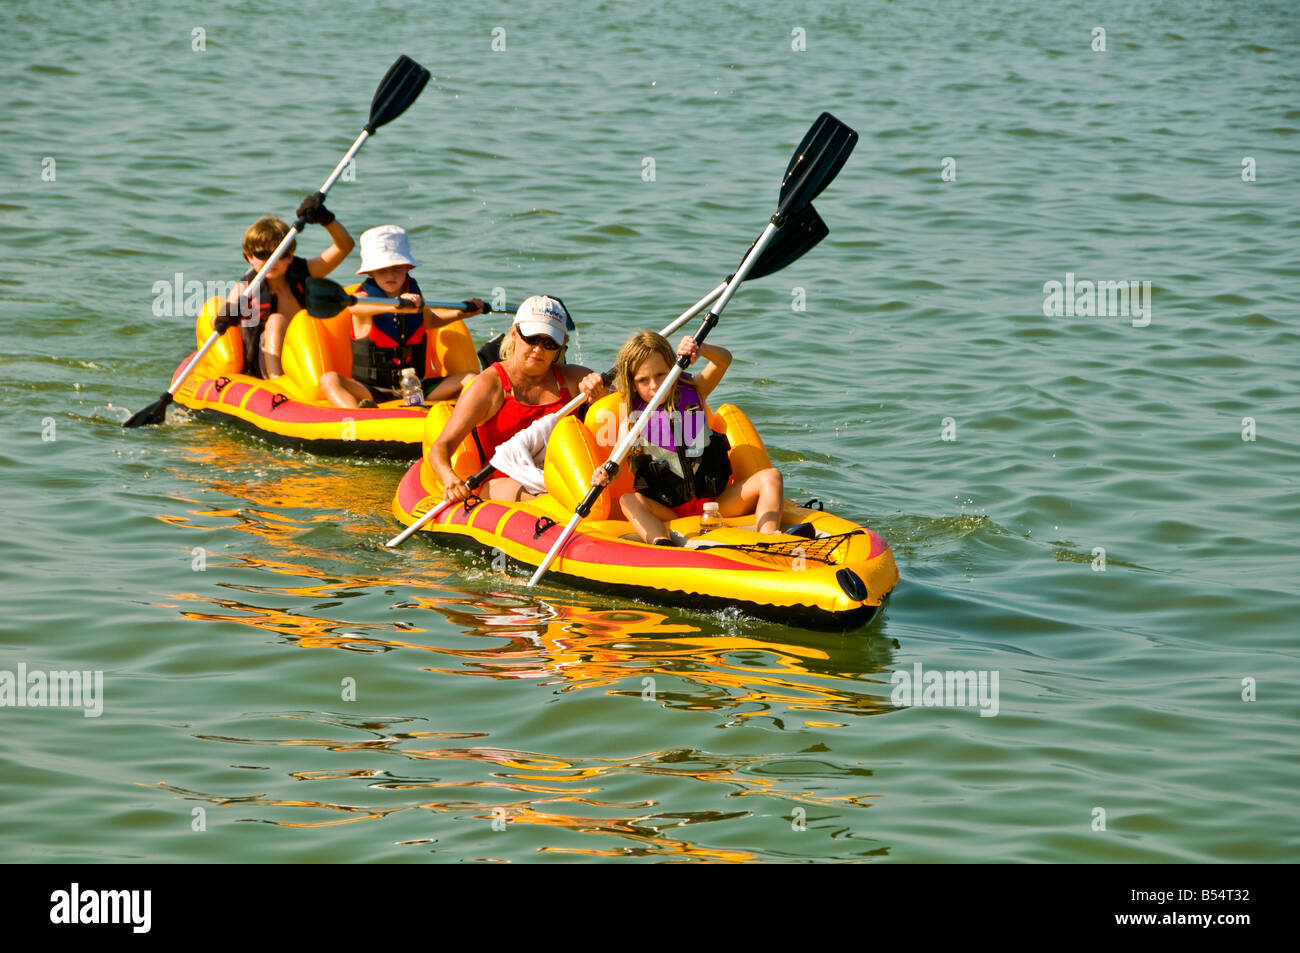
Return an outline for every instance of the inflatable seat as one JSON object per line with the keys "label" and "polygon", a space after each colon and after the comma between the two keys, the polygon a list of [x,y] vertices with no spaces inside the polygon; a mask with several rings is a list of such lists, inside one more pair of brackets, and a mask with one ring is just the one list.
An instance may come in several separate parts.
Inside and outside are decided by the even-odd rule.
{"label": "inflatable seat", "polygon": [[[574,416],[570,415],[561,419],[555,428],[548,443],[544,466],[544,475],[547,492],[562,508],[571,513],[591,489],[591,476],[596,467],[608,459],[609,449],[600,445],[590,430]],[[632,489],[632,480],[629,468],[623,467],[613,483],[599,496],[589,515],[591,520],[603,520],[621,517],[621,512],[616,506],[618,498]]]}
{"label": "inflatable seat", "polygon": [[[453,401],[439,401],[430,404],[425,420],[422,444],[422,464],[420,472],[421,483],[429,494],[442,495],[443,488],[432,467],[430,455],[431,447],[450,419],[455,405]],[[466,479],[481,469],[484,464],[471,434],[466,436],[451,455],[452,470],[462,479]]]}
{"label": "inflatable seat", "polygon": [[[220,376],[243,372],[243,351],[242,334],[238,326],[226,330],[200,365],[206,371],[212,372],[206,376]],[[213,297],[206,301],[196,321],[196,343],[199,348],[206,342],[213,332],[213,321],[217,311],[223,302],[221,297]]]}

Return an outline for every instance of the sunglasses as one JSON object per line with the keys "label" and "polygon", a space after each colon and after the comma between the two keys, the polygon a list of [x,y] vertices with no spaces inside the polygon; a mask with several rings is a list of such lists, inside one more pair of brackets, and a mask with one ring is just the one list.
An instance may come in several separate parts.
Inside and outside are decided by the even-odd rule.
{"label": "sunglasses", "polygon": [[519,337],[524,343],[530,347],[540,346],[549,351],[558,351],[562,346],[547,334],[540,334],[529,336],[525,336],[519,333]]}

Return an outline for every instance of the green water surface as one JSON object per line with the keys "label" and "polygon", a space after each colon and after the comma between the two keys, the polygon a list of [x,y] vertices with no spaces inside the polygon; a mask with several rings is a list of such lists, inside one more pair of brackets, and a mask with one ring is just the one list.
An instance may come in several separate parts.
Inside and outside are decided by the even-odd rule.
{"label": "green water surface", "polygon": [[[1291,3],[1134,2],[1093,4],[743,3],[220,4],[9,0],[0,46],[5,125],[0,206],[0,459],[4,471],[0,669],[103,671],[103,711],[0,707],[0,860],[33,862],[549,861],[1296,861],[1297,524],[1300,520],[1297,259],[1298,26]],[[862,133],[856,154],[818,204],[832,235],[801,262],[740,292],[712,337],[737,356],[718,394],[750,413],[797,500],[815,496],[892,543],[903,578],[879,620],[850,634],[818,634],[729,614],[670,610],[544,585],[421,540],[385,551],[400,464],[311,457],[190,419],[130,432],[120,422],[158,396],[194,340],[192,317],[154,314],[156,281],[237,279],[243,228],[268,210],[289,219],[359,133],[377,80],[400,51],[435,74],[417,105],[368,143],[328,203],[353,233],[391,221],[409,229],[427,296],[560,294],[579,320],[578,359],[604,367],[631,330],[664,324],[728,274],[771,213],[790,150],[824,108]],[[997,713],[892,700],[891,674],[923,670],[997,673]],[[1146,316],[1046,315],[1044,284],[1070,280],[1151,282]],[[471,325],[479,339],[505,326],[492,316]],[[314,255],[324,233],[310,227],[299,247]]]}

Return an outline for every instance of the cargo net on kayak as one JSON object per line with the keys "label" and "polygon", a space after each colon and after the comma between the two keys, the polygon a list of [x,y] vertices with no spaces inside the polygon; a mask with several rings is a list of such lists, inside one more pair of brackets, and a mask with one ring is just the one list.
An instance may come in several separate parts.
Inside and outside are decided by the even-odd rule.
{"label": "cargo net on kayak", "polygon": [[864,533],[860,528],[845,533],[808,538],[794,538],[770,542],[701,544],[695,547],[700,550],[724,549],[741,551],[755,555],[794,561],[804,559],[832,565],[840,561],[835,558],[835,554],[849,538]]}

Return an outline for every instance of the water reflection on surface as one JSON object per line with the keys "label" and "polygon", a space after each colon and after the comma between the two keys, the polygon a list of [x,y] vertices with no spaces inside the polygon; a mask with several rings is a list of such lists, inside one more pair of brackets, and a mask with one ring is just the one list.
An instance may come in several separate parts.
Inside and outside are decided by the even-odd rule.
{"label": "water reflection on surface", "polygon": [[[358,501],[355,474],[336,474],[316,461],[290,459],[259,480],[220,480],[160,520],[235,542],[213,547],[202,591],[172,594],[168,603],[188,622],[218,625],[225,640],[232,624],[275,634],[275,645],[363,654],[393,676],[420,673],[428,685],[417,694],[397,689],[381,697],[388,714],[361,717],[321,711],[223,711],[192,737],[219,746],[208,757],[228,764],[227,745],[249,746],[264,753],[258,791],[235,794],[165,779],[158,788],[235,813],[237,819],[293,828],[321,828],[384,820],[387,836],[377,844],[427,848],[489,825],[536,832],[509,860],[543,853],[722,861],[799,857],[798,852],[735,848],[736,834],[724,835],[724,845],[705,843],[733,825],[825,824],[844,829],[843,813],[872,805],[871,771],[832,754],[826,732],[860,722],[861,716],[887,712],[889,644],[877,636],[828,637],[750,620],[654,609],[579,593],[563,602],[533,597],[513,578],[493,572],[479,559],[417,543],[394,555],[375,542],[390,528],[362,493],[363,513],[340,517],[338,500]],[[746,743],[779,734],[790,738],[739,753],[709,741],[710,732],[758,726]],[[519,719],[556,718],[557,726],[532,732],[527,749],[489,744],[504,732],[520,737]],[[427,812],[446,817],[435,838],[405,834],[428,825],[403,820]],[[212,507],[210,493],[257,500],[256,505]],[[551,705],[585,704],[595,702],[595,727],[591,706],[557,715]],[[847,859],[883,850],[874,843],[844,852]],[[570,734],[576,727],[589,750],[575,754]],[[319,789],[309,797],[284,789],[303,783]],[[628,725],[636,726],[637,753],[628,755]],[[501,711],[480,708],[486,698],[504,699]],[[322,752],[338,763],[320,767]]]}

